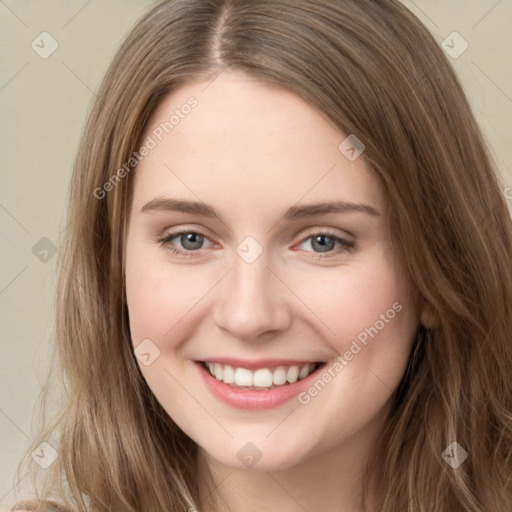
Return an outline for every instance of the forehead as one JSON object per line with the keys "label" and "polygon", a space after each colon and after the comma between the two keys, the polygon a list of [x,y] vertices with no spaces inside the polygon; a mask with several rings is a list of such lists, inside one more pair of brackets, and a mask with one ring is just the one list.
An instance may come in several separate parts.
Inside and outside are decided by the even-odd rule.
{"label": "forehead", "polygon": [[225,71],[211,82],[192,82],[169,94],[159,106],[148,124],[144,140],[152,139],[154,146],[138,165],[135,175],[134,203],[136,208],[153,196],[170,194],[191,199],[232,206],[235,211],[250,215],[257,209],[278,209],[303,201],[343,200],[370,203],[377,208],[383,209],[383,196],[377,180],[362,156],[351,162],[339,148],[348,135],[339,130],[319,112],[294,93],[262,83],[240,72]]}

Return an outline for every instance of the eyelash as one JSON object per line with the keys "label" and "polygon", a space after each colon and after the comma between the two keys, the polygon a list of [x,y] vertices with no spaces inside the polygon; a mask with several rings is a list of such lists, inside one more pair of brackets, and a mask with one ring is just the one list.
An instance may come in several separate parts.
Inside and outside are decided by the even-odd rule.
{"label": "eyelash", "polygon": [[[324,254],[322,253],[313,253],[317,254],[313,257],[322,259],[335,256],[342,252],[350,252],[356,249],[356,244],[340,237],[334,233],[324,230],[319,231],[311,234],[301,240],[300,244],[311,238],[322,236],[330,238],[336,242],[340,243],[341,247],[337,249]],[[201,232],[192,230],[182,230],[167,235],[159,240],[158,241],[162,247],[166,247],[173,254],[179,255],[185,258],[191,258],[195,256],[194,253],[200,251],[200,249],[194,251],[178,249],[170,245],[170,242],[181,235],[193,233],[194,234],[199,235],[209,240],[209,238]]]}

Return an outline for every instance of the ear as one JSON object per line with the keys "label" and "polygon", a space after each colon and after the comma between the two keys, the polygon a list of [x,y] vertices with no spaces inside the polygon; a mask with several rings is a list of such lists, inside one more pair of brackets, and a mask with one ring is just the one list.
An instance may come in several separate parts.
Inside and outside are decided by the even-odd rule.
{"label": "ear", "polygon": [[435,314],[431,305],[425,302],[423,305],[420,316],[420,321],[423,326],[428,329],[432,329],[433,327],[437,326],[438,322],[438,318],[436,314]]}

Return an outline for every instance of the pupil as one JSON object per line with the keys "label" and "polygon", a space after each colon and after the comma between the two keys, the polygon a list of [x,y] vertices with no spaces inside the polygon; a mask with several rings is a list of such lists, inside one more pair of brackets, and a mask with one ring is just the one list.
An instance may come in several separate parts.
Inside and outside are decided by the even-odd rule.
{"label": "pupil", "polygon": [[[326,252],[332,249],[333,248],[334,240],[327,236],[319,235],[313,239],[313,241],[312,245],[314,246],[315,243],[318,243],[319,252]],[[330,242],[326,243],[326,240]]]}
{"label": "pupil", "polygon": [[189,249],[196,249],[200,248],[202,244],[203,238],[202,236],[195,233],[187,233],[186,235],[182,235],[182,244],[184,248]]}

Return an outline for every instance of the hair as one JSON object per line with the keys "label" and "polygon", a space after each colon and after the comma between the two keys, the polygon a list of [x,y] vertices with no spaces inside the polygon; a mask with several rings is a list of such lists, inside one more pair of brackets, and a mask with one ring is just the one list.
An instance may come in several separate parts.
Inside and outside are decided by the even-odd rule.
{"label": "hair", "polygon": [[[346,134],[355,134],[365,145],[364,157],[382,186],[389,204],[387,222],[398,261],[419,295],[434,311],[437,323],[430,329],[419,325],[403,378],[395,392],[377,452],[367,467],[367,476],[376,475],[381,512],[509,512],[512,508],[512,223],[500,185],[495,164],[456,75],[443,51],[420,21],[397,0],[170,0],[158,3],[137,23],[115,56],[100,87],[79,146],[71,182],[67,225],[59,254],[56,312],[56,341],[63,398],[62,407],[24,456],[58,430],[57,459],[44,473],[43,491],[25,510],[123,511],[130,512],[199,510],[196,444],[175,424],[155,398],[141,374],[132,350],[124,285],[125,236],[133,191],[133,173],[128,173],[100,200],[94,195],[142,144],[148,122],[163,99],[182,85],[201,80],[212,80],[225,69],[242,71],[262,82],[296,93]],[[442,460],[442,452],[455,441],[470,454],[456,470]]]}

